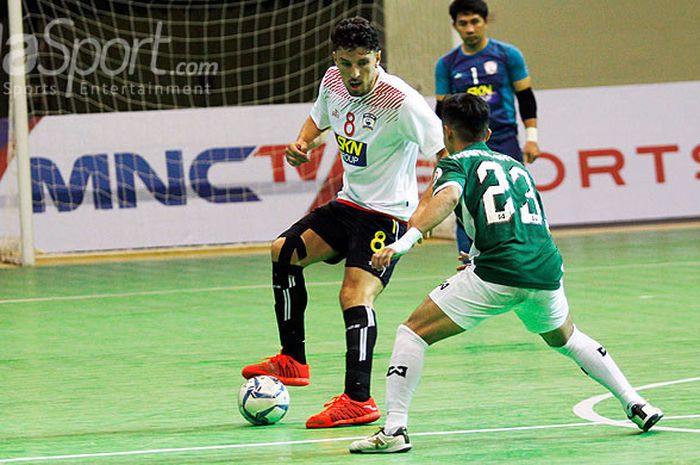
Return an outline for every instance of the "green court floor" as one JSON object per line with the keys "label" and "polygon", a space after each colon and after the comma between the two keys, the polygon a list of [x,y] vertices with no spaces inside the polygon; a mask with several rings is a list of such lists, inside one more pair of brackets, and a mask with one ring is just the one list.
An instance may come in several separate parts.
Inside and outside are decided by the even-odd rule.
{"label": "green court floor", "polygon": [[[354,456],[346,451],[351,440],[374,432],[376,426],[306,431],[304,421],[342,388],[344,365],[344,332],[337,297],[343,267],[320,264],[306,270],[310,304],[307,314],[307,344],[313,384],[290,390],[292,407],[281,423],[267,427],[250,427],[238,413],[236,403],[241,367],[279,349],[269,281],[270,266],[266,254],[183,260],[140,261],[0,270],[0,463],[53,464],[365,464],[635,464],[700,465],[700,229],[684,229],[559,236],[556,240],[565,257],[567,292],[577,326],[604,344],[635,386],[649,386],[643,392],[667,414],[656,430],[643,435],[621,423],[623,412],[615,399],[600,398],[606,391],[585,376],[571,361],[548,349],[540,339],[526,332],[513,314],[493,319],[471,332],[437,344],[428,351],[424,376],[413,403],[410,431],[414,448],[410,453],[386,456]],[[455,270],[453,243],[426,243],[402,259],[392,282],[377,303],[379,335],[375,356],[373,393],[380,407],[384,405],[384,376],[396,328],[430,290]]]}

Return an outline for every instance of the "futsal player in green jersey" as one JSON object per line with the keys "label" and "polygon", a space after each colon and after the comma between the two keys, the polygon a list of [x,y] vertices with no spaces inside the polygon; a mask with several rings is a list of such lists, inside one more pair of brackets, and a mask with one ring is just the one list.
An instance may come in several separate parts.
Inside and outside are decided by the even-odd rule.
{"label": "futsal player in green jersey", "polygon": [[490,317],[513,310],[529,332],[539,334],[550,347],[575,361],[585,373],[610,391],[621,403],[628,417],[645,432],[663,417],[663,412],[649,403],[632,387],[604,347],[573,325],[562,283],[562,258],[551,237],[540,197],[533,179],[523,165],[510,157],[491,151],[485,143],[489,136],[489,106],[484,100],[469,94],[454,94],[444,100],[442,114],[445,145],[450,154],[439,161],[435,171],[432,196],[421,202],[409,223],[411,227],[402,237],[373,255],[372,266],[378,269],[389,266],[392,260],[409,251],[412,246],[454,210],[460,224],[473,241],[471,252],[473,266],[464,267],[432,291],[428,297],[398,329],[386,381],[387,418],[384,425],[376,434],[350,444],[350,452],[375,453],[405,452],[411,448],[407,430],[409,405],[420,378],[426,349],[433,343],[473,328]]}

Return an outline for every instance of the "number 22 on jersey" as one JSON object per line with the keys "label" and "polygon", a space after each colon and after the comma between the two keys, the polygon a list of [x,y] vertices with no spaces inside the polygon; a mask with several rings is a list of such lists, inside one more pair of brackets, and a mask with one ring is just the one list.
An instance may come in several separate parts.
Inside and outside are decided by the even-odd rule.
{"label": "number 22 on jersey", "polygon": [[[501,165],[493,161],[482,161],[476,170],[480,182],[484,182],[489,171],[494,174],[497,184],[488,187],[482,197],[487,224],[508,222],[516,212],[515,202],[518,202],[520,219],[523,224],[542,224],[543,218],[530,177],[526,171],[518,166],[514,166],[506,173]],[[514,198],[511,191],[507,176],[515,183],[521,176],[525,181],[528,187],[523,198]],[[502,209],[497,209],[495,197],[506,194],[507,198]]]}

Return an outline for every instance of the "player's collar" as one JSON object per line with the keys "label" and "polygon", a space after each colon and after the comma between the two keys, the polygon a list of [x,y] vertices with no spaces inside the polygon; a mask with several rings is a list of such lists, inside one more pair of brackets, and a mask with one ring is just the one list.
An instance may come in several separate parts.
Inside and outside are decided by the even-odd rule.
{"label": "player's collar", "polygon": [[491,39],[487,37],[486,39],[486,43],[483,48],[479,50],[472,53],[469,53],[465,52],[463,44],[462,44],[458,47],[461,54],[465,56],[472,57],[478,55],[483,52],[489,47],[491,43]]}

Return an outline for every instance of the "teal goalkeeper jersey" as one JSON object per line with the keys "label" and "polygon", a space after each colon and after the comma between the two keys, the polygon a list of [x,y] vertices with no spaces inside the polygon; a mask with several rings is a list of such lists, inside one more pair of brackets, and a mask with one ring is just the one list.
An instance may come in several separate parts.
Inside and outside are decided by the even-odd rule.
{"label": "teal goalkeeper jersey", "polygon": [[562,276],[562,258],[550,234],[539,193],[530,174],[523,165],[510,157],[492,151],[483,143],[477,143],[440,160],[436,168],[433,190],[434,194],[449,186],[457,187],[462,193],[455,211],[459,223],[473,241],[471,252],[476,274],[485,281],[514,287],[552,290],[559,289]]}

